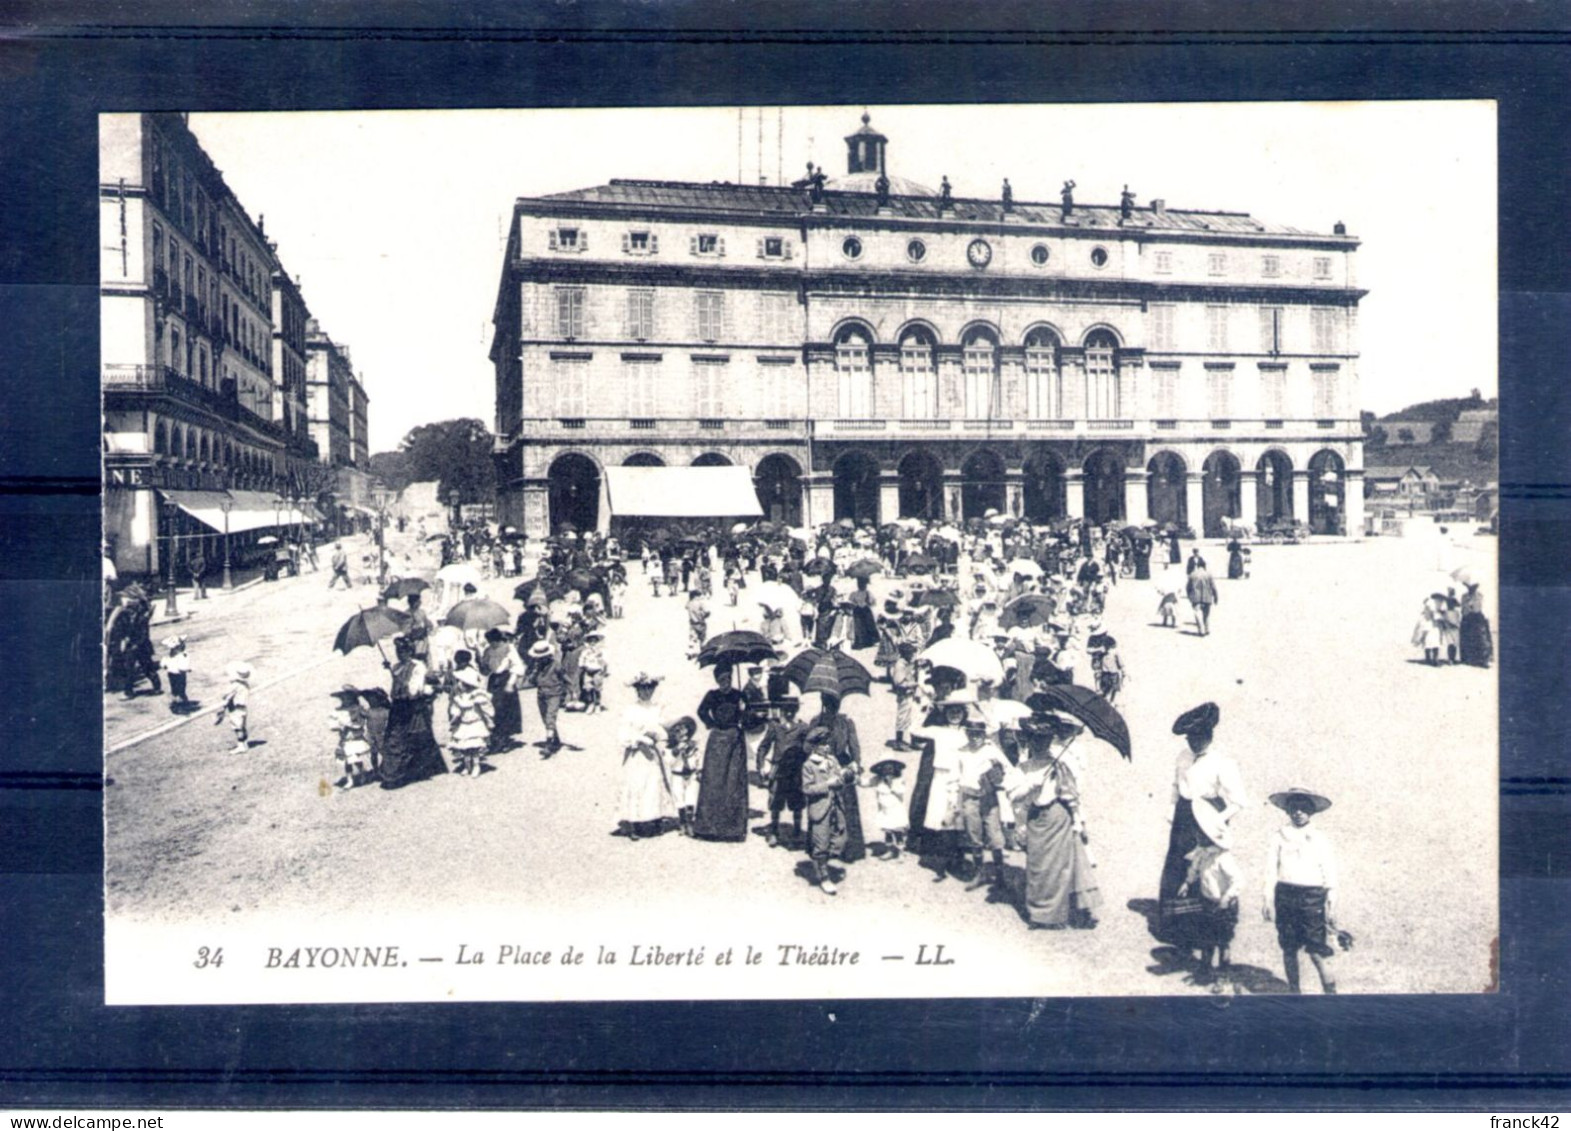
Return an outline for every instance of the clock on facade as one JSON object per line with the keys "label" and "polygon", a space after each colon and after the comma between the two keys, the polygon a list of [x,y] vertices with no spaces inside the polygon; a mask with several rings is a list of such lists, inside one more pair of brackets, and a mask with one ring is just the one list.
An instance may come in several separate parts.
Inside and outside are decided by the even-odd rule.
{"label": "clock on facade", "polygon": [[992,257],[992,250],[987,241],[979,238],[972,241],[967,248],[967,257],[972,267],[983,268],[988,265]]}

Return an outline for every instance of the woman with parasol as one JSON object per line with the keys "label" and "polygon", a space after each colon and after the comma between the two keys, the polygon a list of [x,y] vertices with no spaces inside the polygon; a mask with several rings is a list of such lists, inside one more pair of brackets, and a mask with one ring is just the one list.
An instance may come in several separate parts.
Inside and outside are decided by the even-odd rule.
{"label": "woman with parasol", "polygon": [[636,701],[625,709],[621,723],[619,742],[622,750],[622,772],[620,818],[621,831],[632,841],[654,834],[662,820],[677,817],[678,808],[663,756],[667,733],[662,723],[660,710],[653,698],[661,678],[641,671],[628,683],[635,691]]}
{"label": "woman with parasol", "polygon": [[1082,730],[1078,721],[1056,710],[1039,709],[1019,723],[1027,753],[1019,768],[1005,772],[1009,796],[1024,807],[1026,820],[1024,826],[1027,858],[1025,908],[1031,929],[1094,928],[1098,923],[1094,913],[1101,901],[1092,866],[1085,845],[1085,828],[1080,809],[1080,797],[1076,777],[1062,754]]}
{"label": "woman with parasol", "polygon": [[1216,703],[1208,702],[1183,713],[1174,722],[1172,732],[1185,738],[1185,746],[1177,756],[1172,794],[1173,808],[1169,844],[1160,879],[1157,938],[1183,946],[1187,939],[1176,901],[1189,871],[1189,854],[1202,843],[1202,832],[1194,817],[1191,803],[1197,799],[1218,811],[1223,825],[1230,823],[1247,802],[1239,768],[1231,756],[1212,747],[1220,712]]}
{"label": "woman with parasol", "polygon": [[395,789],[447,771],[432,729],[432,702],[436,689],[425,664],[416,656],[414,642],[402,635],[394,638],[396,660],[390,664],[384,661],[391,673],[390,705],[381,761],[382,789]]}
{"label": "woman with parasol", "polygon": [[746,703],[742,693],[732,685],[733,671],[730,662],[719,662],[714,669],[715,686],[706,693],[695,713],[699,721],[709,729],[703,759],[698,798],[693,823],[693,835],[701,839],[736,842],[745,841],[748,808],[747,754],[742,729]]}

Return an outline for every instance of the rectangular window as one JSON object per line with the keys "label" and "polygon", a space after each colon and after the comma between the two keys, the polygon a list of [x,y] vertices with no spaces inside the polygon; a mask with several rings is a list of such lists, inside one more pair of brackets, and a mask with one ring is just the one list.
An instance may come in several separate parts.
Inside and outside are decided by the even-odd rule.
{"label": "rectangular window", "polygon": [[587,416],[587,391],[589,364],[588,358],[564,358],[553,361],[552,385],[556,392],[556,416],[560,418],[579,419]]}
{"label": "rectangular window", "polygon": [[998,406],[998,381],[999,373],[994,350],[990,341],[980,340],[964,347],[962,355],[964,414],[967,419],[992,419]]}
{"label": "rectangular window", "polygon": [[700,419],[716,419],[726,417],[724,381],[726,366],[724,362],[694,360],[692,364],[693,382],[694,416]]}
{"label": "rectangular window", "polygon": [[1261,371],[1261,408],[1262,416],[1267,419],[1281,419],[1285,414],[1285,395],[1286,373],[1280,368]]}
{"label": "rectangular window", "polygon": [[1280,257],[1276,255],[1264,255],[1262,261],[1262,273],[1265,278],[1277,278],[1280,274]]}
{"label": "rectangular window", "polygon": [[1334,418],[1337,414],[1337,372],[1322,370],[1313,373],[1314,414],[1317,418]]}
{"label": "rectangular window", "polygon": [[178,372],[181,367],[180,363],[183,357],[181,346],[181,336],[179,330],[171,327],[170,332],[170,366]]}
{"label": "rectangular window", "polygon": [[695,293],[695,302],[698,339],[708,342],[719,341],[724,335],[724,292],[714,291],[701,291]]}
{"label": "rectangular window", "polygon": [[836,346],[837,399],[838,417],[845,419],[865,419],[871,417],[872,401],[871,373],[867,345],[860,337],[848,336]]}
{"label": "rectangular window", "polygon": [[1225,253],[1210,253],[1208,257],[1208,273],[1212,276],[1220,276],[1226,274],[1227,264],[1227,258]]}
{"label": "rectangular window", "polygon": [[701,255],[723,256],[725,252],[724,240],[714,233],[702,233],[693,237],[691,247],[693,253]]}
{"label": "rectangular window", "polygon": [[1207,374],[1208,396],[1208,411],[1211,419],[1229,419],[1232,414],[1232,374],[1230,370],[1209,370]]}
{"label": "rectangular window", "polygon": [[1226,351],[1228,347],[1228,307],[1221,305],[1213,305],[1206,308],[1207,319],[1208,343],[1207,348],[1211,351]]}
{"label": "rectangular window", "polygon": [[913,334],[901,345],[900,364],[902,383],[902,418],[907,419],[934,419],[938,414],[938,384],[936,378],[933,349],[925,338]]}
{"label": "rectangular window", "polygon": [[1315,257],[1313,266],[1314,278],[1318,280],[1330,280],[1332,276],[1332,261],[1330,257]]}
{"label": "rectangular window", "polygon": [[1336,352],[1336,310],[1329,308],[1311,308],[1311,330],[1312,352],[1323,354]]}
{"label": "rectangular window", "polygon": [[580,249],[580,232],[578,228],[564,227],[559,227],[552,233],[551,246],[552,250],[567,251],[576,251]]}
{"label": "rectangular window", "polygon": [[1172,252],[1163,250],[1154,252],[1154,273],[1159,274],[1170,274],[1172,270]]}
{"label": "rectangular window", "polygon": [[569,340],[577,339],[583,337],[585,328],[584,309],[585,292],[583,287],[557,287],[556,291],[557,305],[556,329],[558,337]]}
{"label": "rectangular window", "polygon": [[1061,378],[1056,363],[1055,351],[1051,345],[1043,344],[1033,345],[1028,342],[1025,352],[1025,366],[1027,386],[1027,414],[1030,419],[1063,419],[1063,414]]}
{"label": "rectangular window", "polygon": [[628,412],[632,418],[653,418],[658,416],[658,388],[659,362],[649,359],[624,361],[624,375],[626,379]]}
{"label": "rectangular window", "polygon": [[647,231],[635,231],[629,233],[627,237],[629,252],[641,254],[648,254],[651,250],[651,234]]}
{"label": "rectangular window", "polygon": [[1172,350],[1176,348],[1174,334],[1175,305],[1169,304],[1151,304],[1149,308],[1150,324],[1150,347],[1154,350]]}
{"label": "rectangular window", "polygon": [[1281,353],[1281,331],[1282,307],[1260,307],[1259,310],[1260,352],[1274,354]]}
{"label": "rectangular window", "polygon": [[1178,370],[1170,368],[1153,370],[1155,385],[1155,400],[1154,413],[1157,418],[1170,419],[1177,416],[1177,392]]}
{"label": "rectangular window", "polygon": [[650,288],[637,288],[627,291],[627,336],[635,340],[643,341],[654,337],[654,290]]}
{"label": "rectangular window", "polygon": [[758,310],[759,314],[758,335],[761,340],[772,343],[800,344],[799,336],[793,334],[792,318],[795,300],[792,294],[766,292],[758,295]]}

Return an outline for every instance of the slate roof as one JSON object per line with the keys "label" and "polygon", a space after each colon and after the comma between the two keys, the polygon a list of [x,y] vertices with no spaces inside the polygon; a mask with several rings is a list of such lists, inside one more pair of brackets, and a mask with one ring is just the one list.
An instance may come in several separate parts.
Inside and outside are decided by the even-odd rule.
{"label": "slate roof", "polygon": [[[700,211],[756,216],[794,216],[811,211],[810,198],[806,188],[743,185],[724,182],[700,183],[614,179],[607,184],[534,198],[536,202]],[[1249,235],[1323,236],[1327,234],[1260,221],[1245,213],[1168,209],[1161,216],[1149,207],[1137,207],[1131,220],[1121,223],[1119,206],[1076,203],[1068,222],[1061,219],[1059,202],[1015,201],[1013,213],[1019,222],[1097,230],[1142,229]],[[908,219],[1001,222],[1003,215],[1001,201],[954,197],[952,210],[940,216],[938,196],[890,196],[891,216]],[[855,218],[877,216],[877,199],[873,193],[824,190],[824,206],[828,215]]]}

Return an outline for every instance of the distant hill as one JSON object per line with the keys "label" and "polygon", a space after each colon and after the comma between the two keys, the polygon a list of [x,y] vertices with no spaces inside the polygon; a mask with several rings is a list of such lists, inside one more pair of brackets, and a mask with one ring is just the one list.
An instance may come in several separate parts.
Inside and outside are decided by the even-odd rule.
{"label": "distant hill", "polygon": [[1454,423],[1462,410],[1498,406],[1497,398],[1484,399],[1476,389],[1470,396],[1463,398],[1445,398],[1418,403],[1381,417],[1382,421],[1404,420],[1441,421]]}
{"label": "distant hill", "polygon": [[1432,467],[1442,481],[1468,479],[1475,487],[1498,481],[1498,467],[1495,458],[1481,458],[1476,444],[1448,442],[1394,446],[1365,445],[1365,467]]}

